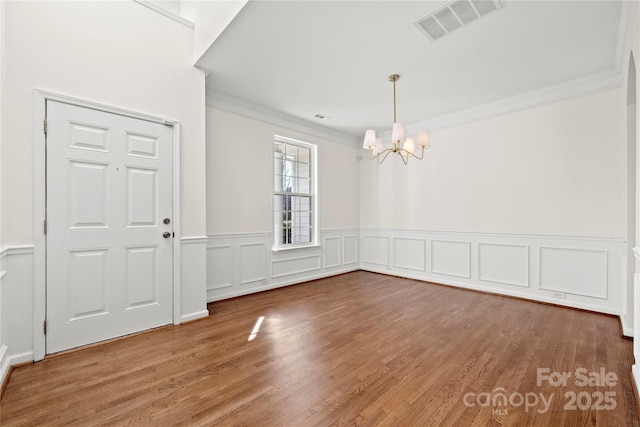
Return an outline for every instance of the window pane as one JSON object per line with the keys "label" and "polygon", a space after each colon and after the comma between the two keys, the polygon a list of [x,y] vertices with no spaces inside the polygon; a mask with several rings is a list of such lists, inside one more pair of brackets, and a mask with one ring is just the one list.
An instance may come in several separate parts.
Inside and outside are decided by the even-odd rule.
{"label": "window pane", "polygon": [[295,176],[294,168],[293,166],[293,162],[290,160],[285,158],[282,162],[281,171],[282,169],[282,175],[289,177]]}
{"label": "window pane", "polygon": [[301,212],[296,215],[297,222],[293,225],[303,227],[310,227],[311,225],[311,214],[307,212]]}
{"label": "window pane", "polygon": [[310,228],[294,228],[292,231],[292,235],[293,243],[309,243],[312,241],[311,238],[311,232]]}
{"label": "window pane", "polygon": [[278,235],[282,244],[288,244],[293,243],[292,240],[292,230],[289,228],[283,228]]}
{"label": "window pane", "polygon": [[299,178],[298,181],[298,188],[297,192],[302,193],[310,193],[310,181],[309,179]]}
{"label": "window pane", "polygon": [[291,181],[291,190],[288,190],[294,193],[299,193],[300,191],[300,184],[298,178],[291,178],[290,183]]}
{"label": "window pane", "polygon": [[286,156],[292,160],[296,160],[298,156],[298,148],[296,145],[286,144]]}
{"label": "window pane", "polygon": [[292,196],[290,199],[290,207],[289,205],[290,210],[294,211],[298,211],[299,209],[299,196]]}
{"label": "window pane", "polygon": [[302,178],[309,178],[310,176],[310,168],[309,164],[303,163],[299,163],[298,166],[297,171],[298,169],[298,173],[297,175]]}
{"label": "window pane", "polygon": [[284,211],[282,211],[282,218],[283,224],[281,224],[285,227],[290,227],[292,222],[292,211],[286,210]]}
{"label": "window pane", "polygon": [[310,211],[311,209],[311,198],[309,197],[302,196],[300,197],[299,198],[298,205],[296,210],[305,211]]}
{"label": "window pane", "polygon": [[310,149],[308,148],[303,147],[299,147],[298,155],[297,159],[299,162],[309,164],[310,162]]}

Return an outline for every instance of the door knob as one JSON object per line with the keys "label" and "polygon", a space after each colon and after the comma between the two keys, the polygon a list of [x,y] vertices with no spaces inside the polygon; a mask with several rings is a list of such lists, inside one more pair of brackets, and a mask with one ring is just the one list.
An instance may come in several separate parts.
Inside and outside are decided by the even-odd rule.
{"label": "door knob", "polygon": [[164,218],[163,222],[164,224],[168,224],[170,223],[170,219],[168,218]]}
{"label": "door knob", "polygon": [[169,232],[164,232],[163,235],[164,238],[169,238],[171,235],[171,233]]}

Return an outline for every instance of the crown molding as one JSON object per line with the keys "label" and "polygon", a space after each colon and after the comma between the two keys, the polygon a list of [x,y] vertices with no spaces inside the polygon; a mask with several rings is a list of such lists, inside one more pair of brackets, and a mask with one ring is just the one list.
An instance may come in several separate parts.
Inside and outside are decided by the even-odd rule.
{"label": "crown molding", "polygon": [[[407,126],[407,133],[418,133],[420,129],[428,128],[433,130],[446,128],[460,125],[474,121],[531,108],[621,87],[625,79],[627,57],[631,47],[631,30],[638,6],[637,2],[623,1],[621,9],[614,65],[612,69],[514,96],[425,120],[421,122]],[[385,137],[390,139],[390,132]]]}
{"label": "crown molding", "polygon": [[420,129],[428,128],[434,130],[456,126],[475,121],[561,101],[621,87],[623,80],[623,74],[618,68],[594,74],[562,83],[531,91],[518,95],[505,98],[466,109],[432,118],[418,123],[407,126],[407,133],[418,133]]}
{"label": "crown molding", "polygon": [[195,28],[195,24],[188,20],[148,0],[133,0],[134,2],[146,7],[169,18],[190,28],[193,29]]}
{"label": "crown molding", "polygon": [[294,117],[290,115],[272,110],[266,107],[243,100],[224,93],[207,88],[206,93],[206,105],[215,108],[286,128],[353,147],[358,147],[360,144],[359,139],[350,135]]}
{"label": "crown molding", "polygon": [[633,2],[624,1],[622,3],[620,19],[618,27],[618,32],[616,52],[615,63],[616,69],[618,70],[624,75],[626,68],[628,56],[631,49],[632,35],[630,32],[633,27],[633,19],[636,19],[637,2],[633,1]]}

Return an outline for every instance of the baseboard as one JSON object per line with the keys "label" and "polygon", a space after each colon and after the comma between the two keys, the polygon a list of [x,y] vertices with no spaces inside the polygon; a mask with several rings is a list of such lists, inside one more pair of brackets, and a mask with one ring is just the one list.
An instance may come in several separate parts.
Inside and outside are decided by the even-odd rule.
{"label": "baseboard", "polygon": [[231,292],[219,295],[213,296],[208,295],[207,300],[208,303],[251,294],[275,289],[298,284],[310,281],[338,275],[360,270],[362,269],[357,265],[349,268],[330,271],[319,274],[307,276],[303,278],[300,278],[279,282],[275,284],[264,286],[257,288],[252,288],[244,289],[239,291],[235,290]]}
{"label": "baseboard", "polygon": [[620,314],[619,318],[622,334],[625,337],[633,338],[634,336],[634,331],[633,327],[631,327],[627,326],[627,318],[625,314]]}
{"label": "baseboard", "polygon": [[181,316],[181,323],[183,323],[207,317],[209,314],[208,310],[204,310],[184,315]]}
{"label": "baseboard", "polygon": [[0,347],[0,399],[8,382],[9,376],[10,365],[6,356],[8,348],[5,344]]}
{"label": "baseboard", "polygon": [[440,278],[425,277],[417,274],[412,274],[400,273],[396,271],[383,269],[377,269],[369,267],[361,267],[360,269],[366,271],[421,281],[427,283],[431,283],[482,292],[497,295],[520,298],[520,299],[566,307],[619,316],[619,311],[605,307],[571,301],[560,301],[556,299],[540,297],[540,296],[517,292],[503,290],[491,287],[482,286],[460,282],[453,280],[444,280]]}
{"label": "baseboard", "polygon": [[634,394],[636,398],[637,405],[640,401],[640,367],[638,364],[634,364],[633,366],[632,364],[632,380],[634,392]]}
{"label": "baseboard", "polygon": [[5,387],[9,380],[9,375],[10,371],[13,366],[33,361],[33,352],[26,352],[10,356],[6,356],[8,349],[6,345],[3,345],[0,349],[0,384],[4,391],[4,387]]}

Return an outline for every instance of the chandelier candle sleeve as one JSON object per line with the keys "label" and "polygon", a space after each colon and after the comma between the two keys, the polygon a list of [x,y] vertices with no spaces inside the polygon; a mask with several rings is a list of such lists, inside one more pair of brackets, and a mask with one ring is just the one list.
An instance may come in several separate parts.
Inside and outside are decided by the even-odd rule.
{"label": "chandelier candle sleeve", "polygon": [[362,148],[369,150],[369,160],[377,159],[379,165],[387,158],[390,153],[395,153],[400,157],[406,166],[410,156],[422,161],[425,148],[430,148],[430,140],[429,131],[426,129],[421,130],[417,138],[417,143],[420,148],[419,156],[415,154],[416,148],[416,141],[412,138],[407,138],[403,124],[397,121],[396,88],[396,83],[400,76],[396,74],[389,76],[389,81],[393,82],[393,123],[391,135],[391,147],[386,149],[383,142],[380,138],[376,138],[375,130],[366,130]]}
{"label": "chandelier candle sleeve", "polygon": [[403,124],[398,122],[393,123],[392,134],[392,141],[395,145],[396,144],[402,143],[405,139],[405,130]]}
{"label": "chandelier candle sleeve", "polygon": [[415,149],[414,140],[411,138],[407,138],[402,148],[410,154],[413,154]]}
{"label": "chandelier candle sleeve", "polygon": [[381,153],[385,150],[383,140],[380,138],[376,138],[376,141],[374,149],[372,151],[374,155],[380,154]]}
{"label": "chandelier candle sleeve", "polygon": [[376,143],[376,137],[375,130],[367,130],[366,132],[364,141],[363,146],[364,149],[371,149],[375,147]]}

